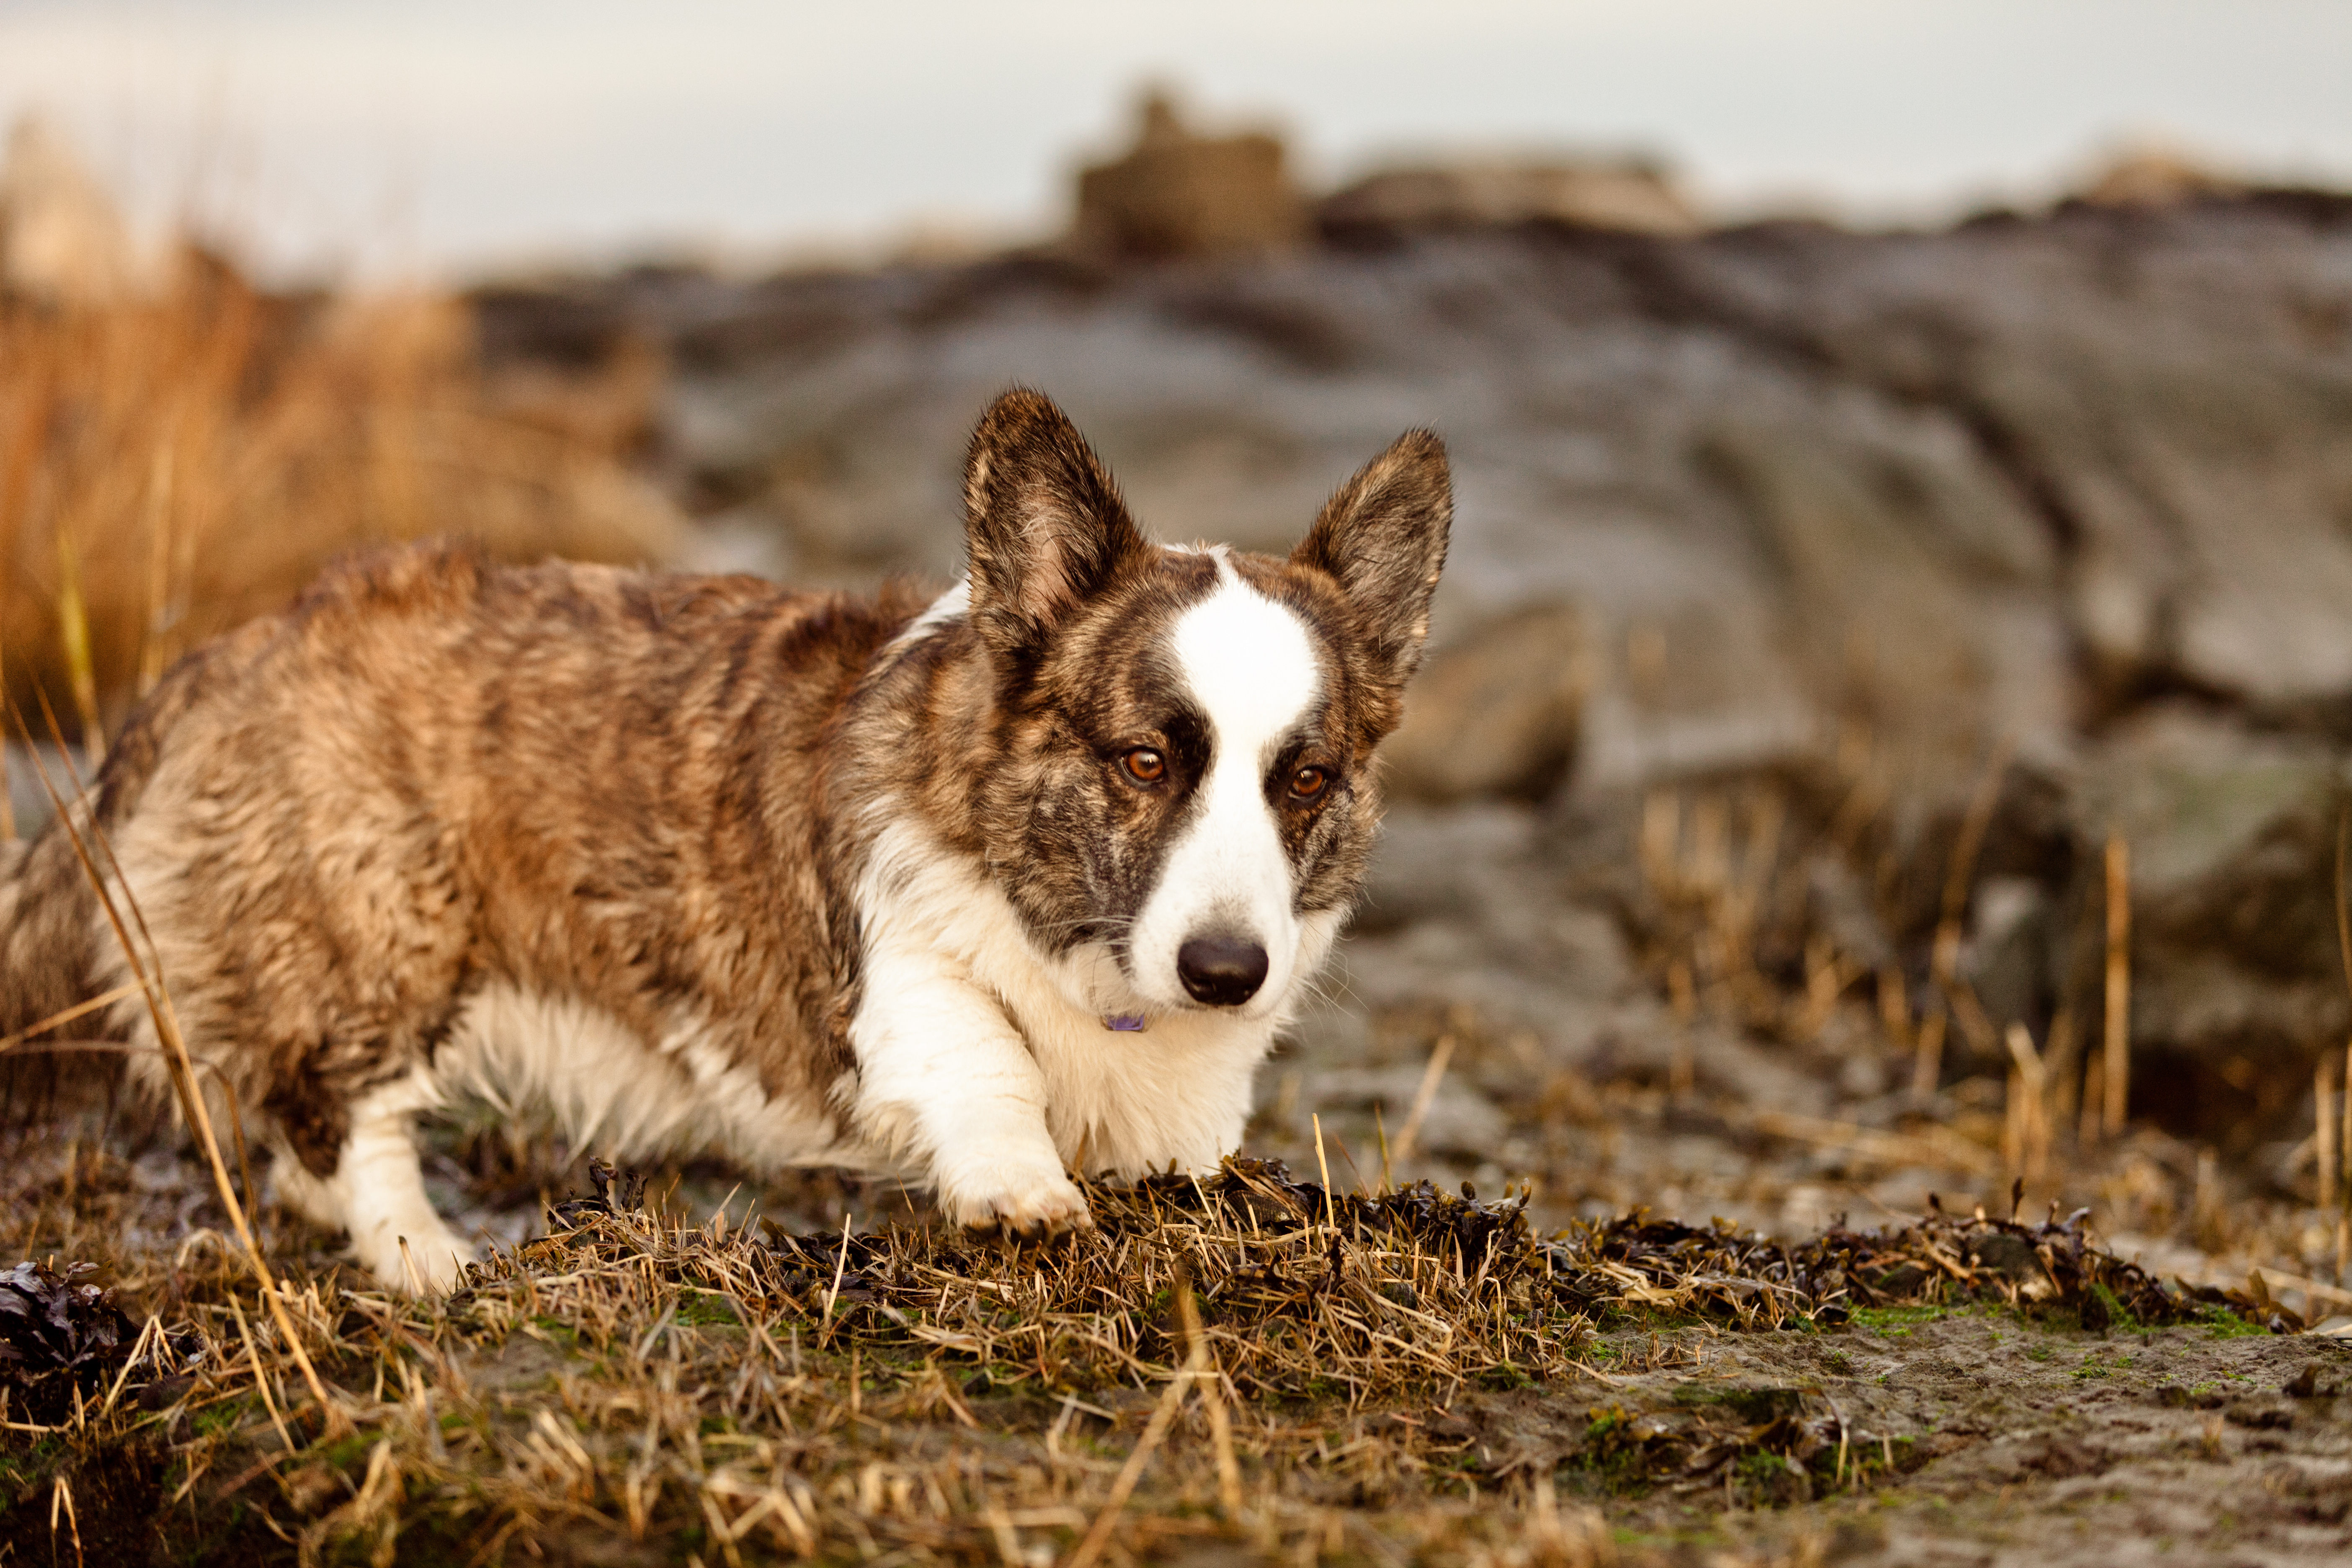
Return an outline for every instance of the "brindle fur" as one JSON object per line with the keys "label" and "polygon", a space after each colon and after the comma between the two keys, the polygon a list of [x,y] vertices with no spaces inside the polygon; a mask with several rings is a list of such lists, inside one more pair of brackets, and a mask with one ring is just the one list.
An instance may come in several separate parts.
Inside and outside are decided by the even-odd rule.
{"label": "brindle fur", "polygon": [[[714,1058],[755,1078],[759,1093],[825,1118],[834,1145],[891,1152],[885,1130],[862,1124],[851,1030],[865,958],[854,888],[881,830],[909,819],[1000,887],[1040,954],[1102,942],[1117,958],[1207,760],[1210,727],[1167,664],[1166,629],[1230,572],[1298,616],[1318,652],[1319,695],[1269,776],[1317,763],[1336,781],[1311,807],[1279,814],[1300,911],[1344,910],[1359,890],[1380,816],[1371,752],[1398,720],[1444,549],[1450,504],[1443,447],[1424,431],[1406,436],[1338,491],[1290,560],[1157,547],[1142,538],[1094,453],[1048,399],[1020,391],[1000,399],[975,432],[968,462],[969,613],[916,626],[927,600],[894,588],[873,599],[791,592],[755,579],[661,575],[568,564],[499,569],[464,547],[425,544],[365,556],[330,570],[293,605],[184,658],[132,717],[78,819],[107,840],[153,941],[184,1036],[265,1112],[274,1139],[316,1178],[334,1176],[355,1101],[434,1061],[466,1003],[488,985],[578,999],[648,1043],[671,1037],[688,1017]],[[55,824],[28,846],[0,846],[0,1034],[13,1033],[128,976],[73,849]],[[1124,788],[1117,760],[1138,743],[1165,750],[1168,788]],[[115,1038],[145,1039],[144,1006],[130,1002],[107,1016]]]}

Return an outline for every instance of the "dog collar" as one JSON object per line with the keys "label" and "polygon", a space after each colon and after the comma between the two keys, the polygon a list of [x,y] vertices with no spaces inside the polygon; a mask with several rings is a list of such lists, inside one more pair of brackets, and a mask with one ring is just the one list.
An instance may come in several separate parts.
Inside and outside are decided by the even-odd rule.
{"label": "dog collar", "polygon": [[1143,1032],[1146,1026],[1146,1020],[1142,1015],[1130,1014],[1104,1016],[1103,1023],[1107,1030],[1117,1032]]}

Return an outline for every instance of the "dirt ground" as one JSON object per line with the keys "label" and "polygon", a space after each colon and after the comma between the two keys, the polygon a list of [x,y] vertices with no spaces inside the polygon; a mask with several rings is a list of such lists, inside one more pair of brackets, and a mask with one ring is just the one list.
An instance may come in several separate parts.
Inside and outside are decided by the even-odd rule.
{"label": "dirt ground", "polygon": [[1848,1468],[1867,1477],[1849,1489],[1763,1471],[1706,1486],[1668,1483],[1614,1489],[1608,1469],[1570,1465],[1566,1484],[1602,1510],[1629,1561],[1712,1547],[1837,1563],[1927,1564],[2308,1563],[2352,1555],[2352,1353],[2321,1337],[2219,1334],[2208,1325],[2091,1334],[1996,1308],[1903,1314],[1822,1334],[1611,1333],[1613,1364],[1637,1365],[1652,1354],[1669,1365],[1533,1395],[1479,1399],[1463,1412],[1498,1463],[1587,1453],[1590,1425],[1617,1409],[1665,1429],[1651,1444],[1688,1443],[1692,1431],[1738,1425],[1783,1407],[1829,1409],[1853,1436]]}
{"label": "dirt ground", "polygon": [[[1558,1325],[1549,1365],[1349,1395],[1276,1377],[1233,1411],[1244,1505],[1222,1523],[1202,1406],[1185,1407],[1142,1470],[1102,1561],[1452,1563],[2252,1563],[2352,1561],[2352,1350],[2328,1333],[2272,1333],[2217,1309],[2168,1327],[2082,1328],[2079,1316],[1993,1293],[1977,1300],[1885,1307],[1773,1331],[1627,1296]],[[73,1561],[71,1536],[49,1531],[58,1476],[78,1488],[86,1561],[179,1560],[758,1562],[802,1555],[773,1526],[721,1541],[671,1509],[687,1475],[721,1499],[744,1469],[797,1470],[853,1531],[809,1547],[820,1560],[1068,1562],[1160,1403],[1149,1375],[1053,1389],[929,1345],[928,1361],[869,1340],[863,1368],[789,1310],[767,1315],[762,1333],[795,1368],[768,1419],[735,1418],[722,1402],[755,1374],[744,1327],[687,1286],[655,1289],[593,1344],[592,1310],[562,1305],[576,1255],[522,1268],[512,1284],[537,1306],[499,1318],[396,1306],[349,1277],[328,1239],[272,1211],[264,1233],[281,1272],[373,1334],[381,1358],[327,1351],[321,1369],[370,1436],[336,1442],[303,1428],[301,1384],[279,1363],[278,1409],[260,1409],[230,1314],[239,1273],[202,1172],[186,1153],[115,1135],[104,1142],[29,1142],[7,1165],[4,1247],[11,1257],[99,1259],[132,1322],[194,1323],[227,1352],[194,1415],[169,1417],[162,1447],[77,1450],[72,1434],[0,1433],[0,1563]],[[1746,1196],[1757,1207],[1805,1185],[1868,1227],[1866,1158],[1826,1176],[1819,1142],[1779,1138],[1605,1085],[1613,1135],[1563,1138],[1596,1163],[1550,1168],[1530,1215],[1540,1236],[1617,1180]],[[653,1201],[701,1246],[740,1246],[752,1203],[799,1234],[923,1227],[929,1216],[905,1194],[823,1176],[751,1193],[721,1168],[655,1172]],[[433,1177],[446,1199],[513,1241],[545,1229],[540,1200],[585,1189],[564,1151],[481,1124],[440,1137]],[[583,1447],[576,1510],[540,1510],[494,1542],[455,1499],[562,1477],[562,1438]],[[469,1423],[489,1435],[462,1486],[415,1453],[397,1504],[405,1442],[457,1440]],[[678,1479],[632,1538],[625,1476],[647,1474],[667,1440]],[[641,1261],[647,1280],[696,1277]],[[1286,1142],[1271,1105],[1258,1132]],[[1462,1161],[1415,1165],[1457,1180]],[[151,1540],[150,1516],[184,1521]]]}

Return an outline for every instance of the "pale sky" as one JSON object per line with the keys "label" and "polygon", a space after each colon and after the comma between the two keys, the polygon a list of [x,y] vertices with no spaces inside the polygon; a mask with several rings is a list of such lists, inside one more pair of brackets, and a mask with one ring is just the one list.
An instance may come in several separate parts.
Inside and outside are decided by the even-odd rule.
{"label": "pale sky", "polygon": [[1400,150],[1580,146],[1659,153],[1718,212],[1800,204],[1865,221],[1933,220],[1988,199],[2038,200],[2123,142],[2162,142],[2255,174],[2352,185],[2352,0],[1454,0],[1446,5],[1381,0],[0,0],[0,121],[37,108],[59,119],[144,216],[191,206],[279,267],[447,273],[566,254],[601,258],[709,244],[750,256],[814,240],[870,238],[928,221],[1043,230],[1057,221],[1072,159],[1123,139],[1130,90],[1146,76],[1172,80],[1210,120],[1280,122],[1310,177],[1330,180]]}

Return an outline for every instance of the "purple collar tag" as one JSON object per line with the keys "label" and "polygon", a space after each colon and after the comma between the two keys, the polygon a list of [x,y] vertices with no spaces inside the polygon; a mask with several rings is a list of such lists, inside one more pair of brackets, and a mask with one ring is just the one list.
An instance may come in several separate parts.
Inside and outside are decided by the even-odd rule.
{"label": "purple collar tag", "polygon": [[1146,1019],[1140,1015],[1119,1015],[1108,1016],[1103,1019],[1104,1026],[1108,1030],[1116,1032],[1142,1032],[1146,1026]]}

